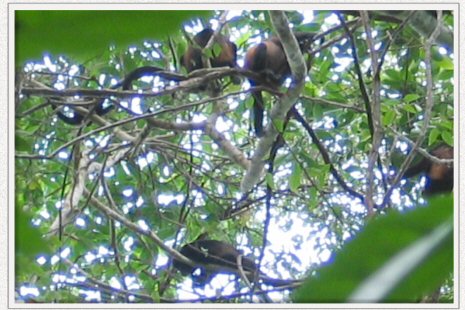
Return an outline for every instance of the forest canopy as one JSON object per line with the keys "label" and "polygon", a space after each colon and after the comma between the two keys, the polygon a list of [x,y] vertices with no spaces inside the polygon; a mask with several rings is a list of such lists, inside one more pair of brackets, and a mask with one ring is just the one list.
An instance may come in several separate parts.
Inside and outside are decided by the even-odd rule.
{"label": "forest canopy", "polygon": [[454,11],[16,11],[15,156],[15,296],[18,302],[64,303],[281,302],[454,302],[453,233],[454,75]]}

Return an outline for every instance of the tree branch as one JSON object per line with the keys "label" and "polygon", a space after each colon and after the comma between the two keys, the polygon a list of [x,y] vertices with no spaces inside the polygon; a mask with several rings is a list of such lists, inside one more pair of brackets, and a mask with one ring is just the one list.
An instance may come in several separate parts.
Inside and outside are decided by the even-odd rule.
{"label": "tree branch", "polygon": [[424,44],[425,54],[424,63],[425,61],[426,85],[426,103],[424,113],[422,128],[414,144],[410,153],[409,153],[400,167],[398,172],[393,180],[390,188],[386,192],[383,201],[383,206],[386,205],[394,189],[413,160],[415,152],[424,140],[430,123],[432,109],[434,105],[433,90],[434,85],[433,82],[431,58],[432,60],[431,51],[432,47],[437,37],[440,33],[442,25],[442,12],[437,10],[437,16],[438,22],[435,29],[431,34]]}
{"label": "tree branch", "polygon": [[[364,26],[367,38],[366,40],[369,48],[371,60],[371,66],[373,73],[373,84],[371,104],[371,116],[373,128],[372,137],[372,147],[368,157],[367,180],[367,189],[365,197],[365,202],[367,207],[368,215],[373,215],[375,205],[374,196],[374,183],[375,165],[379,158],[379,147],[380,149],[383,134],[382,132],[381,115],[380,92],[380,77],[378,68],[378,54],[375,48],[371,32],[372,32],[367,11],[360,11],[360,15]],[[383,173],[380,165],[379,167],[380,173]]]}
{"label": "tree branch", "polygon": [[295,103],[303,88],[305,76],[307,71],[305,62],[297,42],[289,27],[289,23],[283,11],[269,11],[272,23],[281,42],[286,55],[287,60],[291,69],[293,81],[286,94],[282,96],[278,102],[273,107],[270,113],[271,121],[266,127],[264,136],[260,139],[256,149],[251,159],[251,164],[243,178],[241,185],[241,191],[244,193],[250,191],[258,182],[263,173],[265,162],[263,159],[268,156],[270,150],[278,134],[274,124],[283,122],[289,110]]}

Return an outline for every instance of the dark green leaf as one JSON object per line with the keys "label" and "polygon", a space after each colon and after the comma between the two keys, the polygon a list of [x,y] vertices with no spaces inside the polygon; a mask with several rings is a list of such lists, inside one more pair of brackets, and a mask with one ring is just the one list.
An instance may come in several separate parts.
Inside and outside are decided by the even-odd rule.
{"label": "dark green leaf", "polygon": [[442,139],[448,144],[451,145],[453,145],[453,139],[454,141],[452,133],[449,131],[443,131],[441,134]]}
{"label": "dark green leaf", "polygon": [[434,128],[430,131],[430,133],[428,139],[428,145],[433,145],[438,139],[441,134],[441,133],[438,129]]}
{"label": "dark green leaf", "polygon": [[16,60],[18,64],[30,59],[40,59],[44,53],[59,54],[65,54],[82,61],[94,56],[106,50],[110,44],[115,44],[120,47],[150,39],[166,39],[166,35],[179,30],[183,21],[194,16],[208,16],[212,11],[131,11],[127,10],[119,11],[44,11],[40,10],[34,11],[16,11],[15,19],[16,37]]}
{"label": "dark green leaf", "polygon": [[[351,241],[333,257],[327,265],[319,270],[317,277],[310,277],[294,295],[294,301],[299,302],[313,303],[318,302],[345,302],[354,291],[369,278],[375,276],[380,269],[384,267],[404,251],[414,246],[418,242],[435,235],[440,227],[450,225],[453,214],[453,204],[451,195],[432,199],[429,207],[420,207],[402,212],[392,211],[388,214],[380,217],[367,224],[355,239]],[[425,294],[431,293],[435,289],[439,287],[452,271],[453,263],[453,252],[452,231],[446,232],[447,237],[440,239],[432,251],[425,254],[421,263],[416,265],[414,269],[402,278],[400,283],[395,286],[395,290],[391,291],[380,300],[374,302],[386,301],[393,302],[412,302],[417,301]],[[400,275],[391,275],[396,277]]]}
{"label": "dark green leaf", "polygon": [[411,103],[410,102],[418,100],[421,97],[417,94],[407,94],[404,98],[403,100],[407,103]]}
{"label": "dark green leaf", "polygon": [[299,164],[295,165],[294,164],[292,172],[290,176],[289,183],[291,191],[297,193],[301,183],[302,175],[302,170]]}

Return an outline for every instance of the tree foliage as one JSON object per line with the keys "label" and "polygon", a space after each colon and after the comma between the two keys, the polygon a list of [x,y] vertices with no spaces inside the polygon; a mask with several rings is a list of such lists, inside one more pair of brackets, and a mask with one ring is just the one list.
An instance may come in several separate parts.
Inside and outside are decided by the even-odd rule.
{"label": "tree foliage", "polygon": [[[272,92],[264,92],[268,125],[265,137],[255,137],[250,127],[252,100],[245,73],[241,69],[211,68],[178,84],[152,76],[135,81],[132,92],[110,88],[135,68],[150,65],[185,74],[179,60],[193,34],[206,25],[220,26],[237,46],[240,65],[246,50],[260,40],[287,30],[288,24],[279,20],[280,12],[244,11],[233,17],[226,12],[158,11],[125,13],[113,11],[99,12],[65,11],[47,12],[17,12],[16,36],[19,61],[27,60],[17,72],[15,189],[16,289],[18,300],[45,302],[170,302],[174,301],[233,302],[279,301],[315,302],[349,302],[351,293],[403,250],[411,248],[446,225],[447,233],[426,255],[414,250],[421,263],[406,275],[398,274],[399,285],[375,302],[392,301],[415,302],[441,288],[439,301],[452,302],[452,199],[446,198],[425,207],[420,179],[402,180],[401,175],[416,153],[411,151],[416,143],[421,153],[438,143],[453,145],[453,45],[448,45],[454,17],[450,12],[405,11],[395,19],[389,12],[316,11],[310,12],[284,12],[293,30],[317,33],[311,51],[302,55],[309,69],[301,91],[291,82]],[[175,250],[207,233],[211,239],[227,241],[257,261],[269,277],[291,280],[289,287],[282,289],[253,285],[249,288],[239,277],[219,275],[205,289],[193,287],[191,280],[172,269],[171,258],[180,254]],[[117,108],[102,117],[92,114],[82,126],[70,126],[60,121],[51,105],[82,104],[93,105],[103,99]],[[198,85],[211,85],[216,80],[222,84],[221,92],[199,91]],[[279,131],[284,140],[272,162],[268,161]],[[286,102],[296,113],[284,129]],[[418,24],[424,17],[434,22],[432,29]],[[242,84],[231,84],[231,75],[242,75]],[[63,19],[73,20],[73,28],[53,29],[67,24]],[[46,23],[49,30],[34,27]],[[45,32],[50,40],[39,39]],[[215,46],[204,54],[215,52]]]}

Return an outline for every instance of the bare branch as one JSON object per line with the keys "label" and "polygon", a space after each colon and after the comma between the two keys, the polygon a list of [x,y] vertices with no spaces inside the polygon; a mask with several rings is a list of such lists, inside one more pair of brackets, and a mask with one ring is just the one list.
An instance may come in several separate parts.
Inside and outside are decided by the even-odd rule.
{"label": "bare branch", "polygon": [[374,211],[375,203],[373,199],[374,193],[374,181],[375,167],[376,163],[379,158],[379,147],[380,149],[383,133],[381,119],[380,88],[380,77],[378,67],[378,54],[375,48],[371,32],[372,32],[367,11],[360,11],[360,15],[364,26],[367,38],[366,40],[370,51],[371,61],[371,67],[374,74],[373,82],[373,86],[371,98],[371,117],[373,126],[372,139],[372,147],[368,157],[367,180],[367,190],[365,196],[365,202],[367,207],[368,215],[372,215]]}

